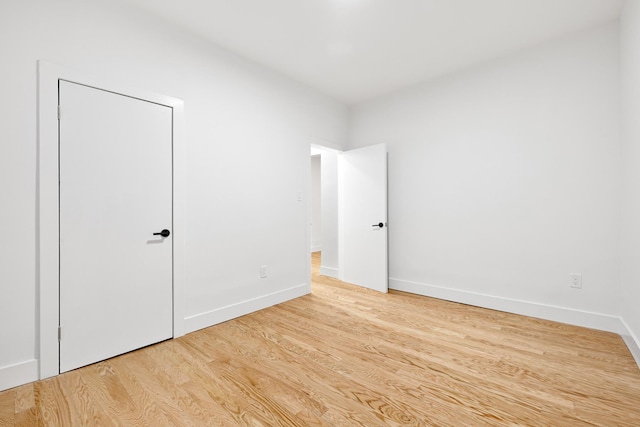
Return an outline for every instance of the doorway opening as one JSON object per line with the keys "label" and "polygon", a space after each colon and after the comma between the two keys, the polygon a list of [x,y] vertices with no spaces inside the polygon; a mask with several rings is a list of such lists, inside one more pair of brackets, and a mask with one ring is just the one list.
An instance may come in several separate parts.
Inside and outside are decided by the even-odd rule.
{"label": "doorway opening", "polygon": [[342,152],[321,146],[311,146],[309,214],[310,222],[309,232],[310,250],[316,256],[314,260],[320,263],[318,270],[319,274],[383,292],[388,291],[387,248],[387,152],[385,144],[371,146]]}
{"label": "doorway opening", "polygon": [[311,146],[311,152],[310,209],[311,213],[310,224],[311,246],[310,251],[317,254],[320,262],[319,271],[321,275],[336,278],[340,278],[340,243],[339,198],[340,194],[339,187],[339,160],[340,152],[329,148],[317,146]]}

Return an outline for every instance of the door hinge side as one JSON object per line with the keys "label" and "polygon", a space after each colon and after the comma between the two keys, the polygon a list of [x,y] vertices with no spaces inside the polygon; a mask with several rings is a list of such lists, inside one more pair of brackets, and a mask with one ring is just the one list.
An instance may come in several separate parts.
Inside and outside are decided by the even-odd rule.
{"label": "door hinge side", "polygon": [[60,120],[61,116],[61,107],[59,104],[57,107],[57,119]]}
{"label": "door hinge side", "polygon": [[58,341],[61,341],[61,328],[59,325],[58,330]]}

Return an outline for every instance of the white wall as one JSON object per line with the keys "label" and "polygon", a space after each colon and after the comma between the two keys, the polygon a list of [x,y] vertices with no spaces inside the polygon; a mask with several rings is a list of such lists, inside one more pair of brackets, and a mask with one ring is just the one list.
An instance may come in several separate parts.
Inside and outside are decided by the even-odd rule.
{"label": "white wall", "polygon": [[622,317],[628,328],[626,340],[640,366],[640,1],[626,1],[621,17],[621,61],[623,116],[623,130],[622,134],[624,167],[623,189],[622,268],[621,280],[622,288],[622,304],[621,311]]}
{"label": "white wall", "polygon": [[[612,330],[619,329],[620,204],[619,61],[618,26],[613,24],[549,43],[357,106],[352,112],[350,148],[385,142],[389,150],[389,201],[390,285],[395,288],[500,309]],[[583,290],[569,289],[569,273],[583,274]]]}
{"label": "white wall", "polygon": [[311,155],[311,170],[310,174],[311,184],[310,193],[311,217],[311,252],[322,251],[322,236],[323,232],[322,228],[321,177],[321,154]]}
{"label": "white wall", "polygon": [[[0,55],[2,67],[0,114],[3,134],[0,144],[0,237],[0,389],[33,379],[36,357],[36,204],[36,60],[41,59],[122,82],[130,86],[183,99],[185,103],[187,151],[186,326],[190,331],[306,291],[308,246],[306,238],[307,220],[305,203],[308,190],[309,142],[323,140],[340,147],[346,138],[347,110],[343,105],[211,45],[115,1],[49,0],[3,0],[0,6]],[[268,265],[269,278],[259,279],[260,265]],[[298,202],[299,192],[305,197]]]}

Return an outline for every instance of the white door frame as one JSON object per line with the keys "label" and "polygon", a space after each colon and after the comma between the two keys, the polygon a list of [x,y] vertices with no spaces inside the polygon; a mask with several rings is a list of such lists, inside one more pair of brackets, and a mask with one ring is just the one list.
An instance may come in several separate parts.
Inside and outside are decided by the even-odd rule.
{"label": "white door frame", "polygon": [[45,379],[59,374],[59,351],[58,330],[60,309],[59,304],[59,203],[58,110],[58,80],[65,80],[167,106],[173,109],[173,328],[173,338],[184,335],[185,241],[185,203],[186,181],[184,119],[184,102],[179,99],[131,88],[104,78],[92,76],[43,61],[38,61],[38,138],[37,147],[36,266],[38,329],[36,354],[39,360],[39,379]]}

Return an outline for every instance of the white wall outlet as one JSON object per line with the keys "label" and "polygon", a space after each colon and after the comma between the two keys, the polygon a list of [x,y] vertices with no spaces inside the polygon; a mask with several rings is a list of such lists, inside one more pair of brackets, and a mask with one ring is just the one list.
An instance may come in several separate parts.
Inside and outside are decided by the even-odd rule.
{"label": "white wall outlet", "polygon": [[264,266],[260,266],[260,277],[262,278],[266,278],[267,276],[267,265],[262,265]]}
{"label": "white wall outlet", "polygon": [[572,288],[576,288],[581,289],[582,287],[582,275],[578,274],[570,274],[570,281],[569,286]]}

